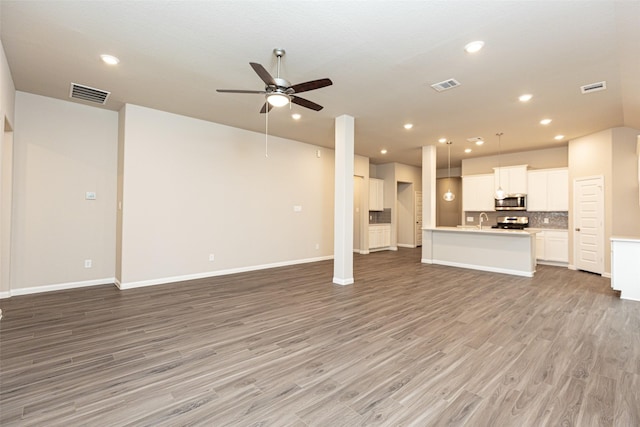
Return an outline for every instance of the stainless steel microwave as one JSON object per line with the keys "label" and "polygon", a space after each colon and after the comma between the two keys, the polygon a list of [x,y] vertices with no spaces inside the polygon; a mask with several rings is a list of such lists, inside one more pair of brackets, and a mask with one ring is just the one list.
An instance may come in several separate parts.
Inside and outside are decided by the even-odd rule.
{"label": "stainless steel microwave", "polygon": [[503,199],[495,199],[495,211],[526,211],[526,200],[527,196],[524,194],[509,194]]}

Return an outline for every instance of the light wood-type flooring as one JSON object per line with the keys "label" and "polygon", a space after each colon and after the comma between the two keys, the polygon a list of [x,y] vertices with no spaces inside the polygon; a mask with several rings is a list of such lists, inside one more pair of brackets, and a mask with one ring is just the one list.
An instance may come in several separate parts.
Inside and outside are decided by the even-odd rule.
{"label": "light wood-type flooring", "polygon": [[640,427],[640,303],[620,300],[605,277],[540,265],[534,279],[420,264],[420,248],[355,256],[355,285],[332,285],[333,263],[328,261],[166,285],[120,291],[112,285],[15,297],[0,302],[3,313],[1,327],[0,425],[5,426],[376,426],[599,426]]}

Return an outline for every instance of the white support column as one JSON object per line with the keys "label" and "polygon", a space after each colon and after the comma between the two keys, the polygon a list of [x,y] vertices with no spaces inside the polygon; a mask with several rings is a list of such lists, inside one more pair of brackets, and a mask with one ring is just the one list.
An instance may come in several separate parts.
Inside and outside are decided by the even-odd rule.
{"label": "white support column", "polygon": [[[422,214],[423,218],[423,228],[435,228],[436,224],[436,146],[422,146],[422,172],[423,210]],[[423,261],[431,258],[431,233],[423,231],[422,259]]]}
{"label": "white support column", "polygon": [[354,197],[353,193],[354,187],[353,181],[354,171],[354,117],[343,115],[336,118],[335,123],[335,185],[334,218],[334,272],[333,283],[340,285],[349,285],[354,283],[353,272],[353,203]]}

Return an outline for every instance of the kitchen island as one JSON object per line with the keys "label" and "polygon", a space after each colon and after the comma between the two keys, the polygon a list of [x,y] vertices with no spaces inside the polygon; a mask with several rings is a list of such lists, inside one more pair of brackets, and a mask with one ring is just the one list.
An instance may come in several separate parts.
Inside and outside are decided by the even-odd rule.
{"label": "kitchen island", "polygon": [[509,230],[486,228],[481,229],[477,227],[440,227],[423,229],[423,240],[422,263],[444,265],[472,269],[529,277],[533,277],[536,270],[536,231],[518,230]]}

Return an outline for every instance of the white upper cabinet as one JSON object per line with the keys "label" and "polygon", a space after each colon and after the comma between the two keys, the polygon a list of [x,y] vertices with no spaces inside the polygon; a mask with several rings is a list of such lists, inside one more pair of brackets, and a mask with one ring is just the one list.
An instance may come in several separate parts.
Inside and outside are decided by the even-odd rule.
{"label": "white upper cabinet", "polygon": [[568,198],[568,170],[564,168],[560,169],[537,170],[528,172],[527,211],[568,211],[568,207],[569,203]]}
{"label": "white upper cabinet", "polygon": [[495,211],[495,205],[494,194],[497,187],[494,187],[494,175],[490,174],[484,175],[473,175],[462,177],[463,188],[462,193],[462,199],[463,211]]}
{"label": "white upper cabinet", "polygon": [[384,211],[384,180],[369,178],[369,211]]}
{"label": "white upper cabinet", "polygon": [[516,166],[511,166],[498,168],[494,168],[495,184],[496,190],[500,185],[507,194],[527,194],[527,165],[520,165]]}

